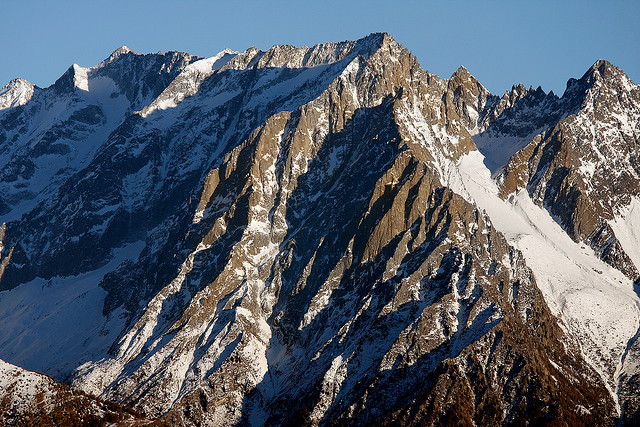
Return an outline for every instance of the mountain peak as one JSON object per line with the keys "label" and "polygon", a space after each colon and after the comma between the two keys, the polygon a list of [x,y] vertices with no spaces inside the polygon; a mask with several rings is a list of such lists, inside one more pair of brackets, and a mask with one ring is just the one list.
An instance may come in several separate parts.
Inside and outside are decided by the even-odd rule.
{"label": "mountain peak", "polygon": [[395,42],[394,38],[389,34],[385,32],[373,32],[366,36],[365,36],[357,41],[363,41],[368,40],[366,41],[390,42]]}
{"label": "mountain peak", "polygon": [[616,80],[620,77],[623,77],[627,80],[629,80],[625,73],[620,69],[604,59],[600,59],[593,64],[588,70],[585,74],[582,79],[587,79],[587,81],[593,82],[599,79],[605,82],[611,82]]}
{"label": "mountain peak", "polygon": [[589,71],[593,72],[597,70],[597,71],[602,72],[605,70],[609,70],[616,69],[618,68],[616,67],[608,61],[604,59],[599,59],[590,67]]}
{"label": "mountain peak", "polygon": [[131,49],[124,45],[123,45],[112,52],[109,56],[105,62],[107,63],[111,62],[116,59],[122,55],[130,53],[136,53],[131,50]]}
{"label": "mountain peak", "polygon": [[218,55],[222,56],[226,54],[234,54],[234,55],[239,53],[239,52],[234,50],[227,47],[222,51],[217,54]]}
{"label": "mountain peak", "polygon": [[110,56],[113,57],[119,56],[123,54],[129,53],[133,53],[133,51],[125,45],[124,45],[114,50]]}
{"label": "mountain peak", "polygon": [[371,54],[376,51],[382,48],[393,46],[398,46],[399,44],[391,35],[385,32],[374,32],[354,42],[342,42],[345,43],[352,44],[363,47]]}
{"label": "mountain peak", "polygon": [[475,84],[480,84],[478,80],[473,76],[467,68],[462,65],[460,65],[457,69],[451,76],[448,80],[453,81],[460,83],[465,82],[471,82]]}
{"label": "mountain peak", "polygon": [[23,105],[31,99],[35,87],[32,83],[20,78],[16,78],[0,89],[0,110]]}
{"label": "mountain peak", "polygon": [[477,79],[469,72],[467,68],[462,65],[460,65],[456,71],[451,75],[450,80],[455,81],[463,82],[470,81],[477,82]]}
{"label": "mountain peak", "polygon": [[24,86],[34,86],[33,84],[26,80],[21,78],[14,78],[1,89],[0,90],[0,96],[7,92],[7,91],[17,87]]}
{"label": "mountain peak", "polygon": [[274,45],[267,51],[262,51],[252,47],[234,57],[224,68],[237,69],[252,67],[263,68],[282,67],[293,68],[310,67],[338,62],[348,58],[352,59],[359,55],[368,57],[379,51],[388,49],[393,52],[399,52],[401,47],[388,33],[373,33],[354,41],[331,42],[299,47],[284,44]]}
{"label": "mountain peak", "polygon": [[567,83],[567,91],[573,91],[581,87],[582,91],[602,85],[619,89],[625,89],[629,90],[634,84],[628,76],[619,68],[612,64],[608,60],[600,59],[593,64],[579,80],[575,79],[569,79]]}
{"label": "mountain peak", "polygon": [[489,91],[471,74],[467,68],[462,65],[460,65],[457,70],[453,73],[449,79],[449,85],[453,90],[457,90],[457,88],[462,88],[475,94],[484,93],[484,97],[485,96],[489,95]]}
{"label": "mountain peak", "polygon": [[395,38],[394,40],[393,36],[388,33],[384,32],[380,32],[382,33],[372,33],[372,36],[378,36],[382,37],[382,42],[387,44],[396,43]]}

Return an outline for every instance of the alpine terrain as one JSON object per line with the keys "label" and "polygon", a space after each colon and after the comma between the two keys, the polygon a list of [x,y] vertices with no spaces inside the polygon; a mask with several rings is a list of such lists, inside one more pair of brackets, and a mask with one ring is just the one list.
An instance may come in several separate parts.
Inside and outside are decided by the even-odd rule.
{"label": "alpine terrain", "polygon": [[52,86],[44,89],[17,78],[0,90],[0,360],[0,423],[8,425],[85,424],[248,425],[403,424],[510,425],[514,424],[607,425],[640,423],[640,87],[608,61],[598,60],[580,79],[570,79],[562,96],[516,84],[501,97],[491,94],[463,67],[444,80],[420,67],[415,57],[387,34],[373,34],[359,40],[305,47],[275,46],[269,50],[223,51],[208,59],[177,52],[140,55],[123,46],[93,68],[72,65]]}

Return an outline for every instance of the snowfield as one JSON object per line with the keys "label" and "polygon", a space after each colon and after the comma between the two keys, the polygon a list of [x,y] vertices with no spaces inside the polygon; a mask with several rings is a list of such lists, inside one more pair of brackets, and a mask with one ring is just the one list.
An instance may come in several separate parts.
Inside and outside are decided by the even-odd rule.
{"label": "snowfield", "polygon": [[[634,290],[632,281],[619,271],[599,259],[589,246],[573,242],[546,210],[534,204],[525,189],[509,196],[507,201],[498,197],[498,188],[484,162],[484,156],[478,151],[472,151],[460,159],[457,165],[459,179],[451,178],[450,185],[457,192],[486,212],[497,229],[502,232],[510,243],[522,252],[528,265],[534,272],[538,286],[542,292],[549,307],[560,320],[566,332],[578,341],[585,357],[598,371],[608,385],[612,396],[616,399],[617,383],[622,360],[629,342],[634,336],[640,325],[640,299]],[[621,239],[625,248],[633,248],[633,226],[639,218],[633,215],[639,211],[631,209],[625,219],[616,222],[618,228],[627,232],[628,239]]]}

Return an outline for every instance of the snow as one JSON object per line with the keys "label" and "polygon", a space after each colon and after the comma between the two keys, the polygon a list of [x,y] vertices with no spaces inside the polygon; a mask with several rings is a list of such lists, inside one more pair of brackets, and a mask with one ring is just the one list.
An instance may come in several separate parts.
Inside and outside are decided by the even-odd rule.
{"label": "snow", "polygon": [[638,270],[640,270],[640,198],[632,198],[632,202],[616,216],[613,221],[608,221],[621,245]]}
{"label": "snow", "polygon": [[227,48],[212,57],[199,60],[189,65],[184,69],[183,73],[189,73],[193,72],[208,73],[219,70],[229,61],[235,56],[240,53]]}
{"label": "snow", "polygon": [[496,136],[481,134],[472,136],[480,152],[485,156],[485,164],[493,174],[508,162],[514,154],[529,144],[537,133],[537,131],[525,137],[508,136],[502,135]]}
{"label": "snow", "polygon": [[[336,76],[331,72],[326,72],[334,69],[334,64],[329,65],[319,65],[314,67],[297,69],[278,69],[278,68],[263,70],[267,75],[271,75],[276,82],[268,84],[264,81],[255,85],[255,90],[246,105],[253,108],[264,103],[268,100],[286,99],[286,97],[301,89],[305,89],[305,96],[308,91],[305,86],[321,88],[325,89]],[[295,99],[283,105],[281,110],[290,110],[295,108],[301,102],[295,102]],[[286,72],[288,74],[294,73],[296,74],[281,81],[278,80],[279,76]]]}
{"label": "snow", "polygon": [[[564,328],[580,340],[584,356],[601,375],[615,399],[616,378],[627,344],[638,329],[640,321],[640,300],[633,290],[632,282],[619,271],[600,260],[589,246],[577,244],[567,235],[546,210],[534,204],[525,190],[511,195],[507,201],[500,199],[497,187],[484,163],[484,158],[480,152],[472,151],[459,160],[459,181],[452,177],[450,184],[454,190],[487,212],[494,226],[503,233],[509,242],[522,252],[528,265],[534,272],[538,286],[553,314],[559,317]],[[634,204],[633,214],[627,216],[626,229],[633,230],[632,226],[639,223]]]}
{"label": "snow", "polygon": [[[22,376],[27,378],[31,380],[40,380],[42,376],[35,373],[27,371],[19,367],[1,360],[0,361],[0,396],[4,395],[4,394],[10,386],[16,382],[15,377]],[[33,381],[28,381],[26,385],[33,385]]]}
{"label": "snow", "polygon": [[112,53],[106,61],[108,63],[114,60],[118,57],[124,54],[131,53],[133,53],[133,51],[125,45],[123,45]]}
{"label": "snow", "polygon": [[0,111],[20,106],[25,104],[32,99],[34,91],[34,85],[25,80],[17,78],[11,81],[0,90]]}
{"label": "snow", "polygon": [[73,64],[74,74],[74,86],[81,90],[88,92],[89,90],[89,85],[88,72],[87,74],[88,69],[82,67],[77,64]]}
{"label": "snow", "polygon": [[3,321],[0,330],[0,358],[28,369],[46,373],[61,379],[83,362],[93,357],[105,354],[123,326],[117,312],[107,319],[102,316],[102,310],[106,293],[98,284],[104,275],[126,259],[136,259],[145,244],[140,241],[114,251],[114,257],[108,264],[94,271],[77,276],[63,277],[55,277],[49,280],[37,278],[14,289],[0,292],[0,317]]}
{"label": "snow", "polygon": [[578,169],[581,174],[587,178],[587,180],[591,179],[593,176],[596,170],[598,165],[594,162],[592,161],[584,161],[583,159],[582,163]]}
{"label": "snow", "polygon": [[153,170],[151,162],[149,162],[138,170],[139,171],[127,175],[122,181],[122,186],[123,204],[127,209],[131,210],[134,205],[143,204],[149,198],[145,197],[153,188],[149,188],[153,177]]}
{"label": "snow", "polygon": [[187,275],[192,269],[195,256],[201,251],[209,248],[201,242],[193,252],[189,254],[187,258],[183,263],[177,276],[148,303],[144,314],[138,321],[134,327],[123,337],[119,343],[119,350],[118,355],[119,359],[127,362],[131,360],[141,352],[143,347],[153,336],[154,328],[158,325],[159,319],[164,303],[169,296],[178,293],[181,289]]}
{"label": "snow", "polygon": [[54,391],[53,387],[55,383],[49,378],[41,374],[29,371],[4,361],[0,359],[0,400],[6,408],[10,408],[9,411],[26,412],[32,404],[36,402],[36,398],[38,403],[47,402]]}
{"label": "snow", "polygon": [[426,119],[416,104],[410,105],[403,98],[402,107],[398,113],[398,117],[407,130],[409,138],[406,141],[417,141],[433,156],[433,166],[438,172],[442,179],[451,174],[451,169],[454,165],[450,160],[453,156],[449,149],[457,143],[457,139],[453,138],[440,128],[441,126]]}
{"label": "snow", "polygon": [[7,222],[19,219],[24,213],[30,211],[41,201],[54,193],[61,184],[73,173],[87,166],[113,130],[120,124],[129,105],[125,96],[119,94],[120,90],[115,82],[107,77],[91,77],[91,70],[83,68],[81,74],[87,78],[79,83],[84,89],[78,92],[75,98],[54,99],[53,103],[41,97],[33,100],[35,112],[28,125],[28,129],[20,131],[23,136],[19,142],[9,147],[10,152],[5,156],[0,156],[0,167],[4,167],[13,158],[34,149],[36,144],[51,130],[61,123],[69,120],[73,113],[89,106],[97,106],[104,115],[105,120],[94,125],[82,124],[78,126],[74,125],[65,128],[66,132],[55,143],[65,145],[70,151],[66,154],[48,154],[29,158],[36,166],[33,176],[26,180],[20,178],[15,182],[1,182],[0,187],[4,200],[12,200],[12,210],[1,217],[0,221]]}
{"label": "snow", "polygon": [[[158,337],[154,333],[157,326],[164,326],[161,319],[167,298],[181,291],[186,277],[193,267],[195,256],[200,252],[209,248],[200,242],[195,250],[187,256],[175,278],[149,301],[142,316],[135,324],[117,343],[117,358],[108,358],[106,351],[83,364],[77,364],[77,375],[74,386],[86,391],[97,394],[103,393],[108,385],[113,383],[125,368],[126,364],[132,361],[141,354],[144,348],[154,355],[146,361],[152,369],[157,369],[162,361],[162,357],[170,357],[163,352],[169,347],[157,347],[164,344],[162,335]],[[173,359],[175,369],[173,373],[179,375],[179,378],[184,378],[193,361],[193,348],[188,351],[180,354],[180,360]],[[169,394],[175,397],[180,393],[180,388],[175,382],[171,382],[172,389],[168,390]],[[199,298],[195,297],[191,302],[196,304]],[[159,348],[157,352],[152,351]]]}
{"label": "snow", "polygon": [[[225,49],[214,56],[196,61],[186,67],[180,74],[152,103],[147,109],[144,109],[141,115],[145,117],[157,110],[165,110],[174,108],[186,98],[196,94],[202,81],[207,77],[218,71],[239,53],[229,49]],[[222,104],[235,95],[232,91],[224,91],[221,98],[217,100],[211,99],[209,102]]]}
{"label": "snow", "polygon": [[[78,383],[98,394],[128,381],[132,387],[154,387],[154,379],[165,374],[168,378],[167,395],[176,399],[196,387],[186,383],[202,381],[223,357],[233,334],[242,338],[242,354],[256,363],[249,368],[255,382],[261,381],[269,369],[267,342],[274,341],[264,313],[270,313],[275,298],[258,268],[273,264],[288,226],[283,215],[288,194],[276,172],[276,162],[281,156],[283,129],[277,136],[274,151],[261,159],[265,167],[253,176],[253,189],[248,221],[240,244],[234,247],[234,261],[227,268],[246,279],[227,303],[235,309],[234,323],[227,323],[217,307],[202,315],[206,320],[196,325],[170,324],[174,318],[170,297],[182,293],[194,308],[213,289],[207,288],[192,298],[184,285],[199,252],[209,248],[202,243],[186,259],[173,280],[150,301],[140,319],[116,345],[117,357],[108,360],[107,350],[124,327],[117,313],[107,320],[101,316],[105,293],[97,284],[104,274],[124,259],[136,259],[144,245],[143,241],[123,249],[106,267],[80,276],[34,280],[11,291],[0,292],[0,357],[6,356],[37,369],[60,375],[83,363],[88,374]],[[591,249],[573,243],[547,212],[531,202],[526,192],[515,194],[507,201],[500,199],[489,169],[493,172],[532,138],[476,137],[487,158],[475,150],[454,163],[452,150],[459,141],[426,116],[414,98],[413,105],[404,100],[399,115],[410,136],[406,140],[417,140],[433,155],[433,162],[443,181],[489,214],[494,225],[505,234],[510,243],[522,251],[553,313],[560,317],[563,328],[582,341],[582,351],[610,385],[628,341],[639,327],[638,299],[628,279],[598,259]],[[260,76],[250,90],[240,87],[245,75],[235,81],[230,77],[201,98],[195,96],[203,79],[219,70],[238,53],[226,49],[214,57],[197,61],[183,69],[179,82],[150,105],[144,117],[156,109],[166,110],[144,122],[154,126],[173,125],[181,115],[197,111],[200,118],[242,93],[244,97],[241,111],[267,115],[271,103],[286,110],[320,94],[334,81],[341,81],[356,109],[367,95],[352,83],[360,70],[360,58],[348,57],[339,65],[324,63],[311,68],[250,70]],[[39,193],[49,188],[49,179],[62,165],[76,171],[85,166],[129,107],[112,79],[92,77],[92,70],[74,65],[74,83],[79,105],[100,105],[108,121],[74,148],[73,161],[63,157],[48,156],[38,160],[38,172],[27,190]],[[342,390],[349,391],[363,369],[370,369],[370,354],[364,351],[359,362],[349,365],[349,354],[331,355],[331,364],[322,381],[322,399],[313,410],[313,419],[320,419]],[[121,180],[125,207],[144,201],[153,168],[150,162]],[[621,241],[636,263],[640,256],[636,230],[640,230],[640,218],[634,204],[611,224],[620,230]],[[299,327],[301,331],[329,304],[332,291],[339,285],[332,274],[312,299]],[[42,132],[74,111],[63,101],[35,118],[33,132]],[[371,295],[358,312],[333,338],[341,345],[354,323],[369,307]],[[323,139],[329,128],[325,110],[315,107],[321,113],[315,135],[307,131],[310,141]],[[326,157],[327,175],[336,172],[344,154],[336,148]],[[302,151],[293,157],[292,176],[307,172],[308,159]],[[459,293],[471,294],[473,285],[463,290],[453,287],[453,300],[448,306],[453,314],[460,311]],[[394,332],[370,347],[371,354],[392,346]],[[11,215],[31,210],[42,196],[19,206]],[[207,353],[200,360],[194,359],[196,336]],[[407,278],[402,280],[419,298],[419,282]],[[197,223],[208,213],[204,208],[196,211],[192,223]],[[233,304],[247,297],[258,309]],[[226,135],[215,140],[222,151],[229,139]],[[97,214],[107,214],[118,205],[105,205]],[[309,276],[316,254],[304,270],[304,277]],[[476,316],[470,316],[460,327],[471,327]],[[183,171],[198,167],[195,161],[183,164]],[[458,316],[448,319],[454,330],[458,328]],[[468,106],[471,119],[477,122],[478,112]],[[215,225],[225,232],[223,218],[218,218]],[[593,172],[594,164],[585,164],[583,172]],[[356,372],[347,377],[347,366],[355,366]],[[274,204],[278,189],[282,198],[281,205]],[[227,132],[236,132],[239,116]],[[240,336],[235,329],[250,323]],[[129,52],[125,46],[111,56]],[[399,266],[389,263],[387,269],[394,272]],[[188,131],[200,135],[198,125]],[[393,368],[391,364],[380,365],[380,370]],[[220,116],[208,124],[223,123]],[[468,231],[473,232],[478,224],[471,223]],[[4,364],[0,363],[0,389]],[[438,327],[430,332],[444,336]],[[392,301],[385,310],[396,310]],[[453,236],[464,242],[463,233]],[[30,98],[21,94],[13,99]],[[194,153],[188,160],[199,159]],[[349,254],[342,259],[351,262]]]}
{"label": "snow", "polygon": [[334,358],[329,368],[325,373],[321,388],[320,398],[313,409],[310,415],[310,419],[318,422],[320,421],[336,398],[342,387],[343,383],[347,377],[348,364],[349,360],[343,360],[343,355],[339,355]]}

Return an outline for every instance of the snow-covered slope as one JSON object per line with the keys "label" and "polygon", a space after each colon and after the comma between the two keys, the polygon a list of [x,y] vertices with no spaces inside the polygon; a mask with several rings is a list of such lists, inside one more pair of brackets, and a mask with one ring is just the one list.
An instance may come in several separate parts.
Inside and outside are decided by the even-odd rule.
{"label": "snow-covered slope", "polygon": [[562,321],[562,325],[569,334],[577,339],[585,357],[596,367],[607,383],[610,391],[615,396],[620,368],[629,343],[640,326],[640,299],[634,291],[633,283],[621,272],[599,259],[590,247],[573,241],[546,210],[534,204],[526,191],[521,191],[504,200],[499,197],[498,187],[484,164],[484,158],[480,152],[474,151],[463,157],[457,166],[461,181],[451,180],[451,187],[486,211],[495,226],[504,234],[508,241],[522,252],[527,264],[534,272],[539,287],[552,312]]}
{"label": "snow-covered slope", "polygon": [[35,86],[27,81],[19,78],[18,78],[11,81],[0,90],[0,110],[10,109],[8,108],[17,107],[26,104],[32,97],[34,92]]}
{"label": "snow-covered slope", "polygon": [[104,275],[126,260],[135,260],[144,246],[143,242],[137,242],[126,247],[117,249],[109,263],[96,270],[81,274],[66,277],[36,278],[9,291],[0,292],[0,316],[3,326],[0,330],[0,348],[5,359],[17,361],[23,366],[46,373],[60,379],[64,379],[78,366],[88,360],[92,360],[106,353],[120,332],[124,324],[124,319],[121,311],[113,313],[109,316],[103,317],[103,309],[106,291],[98,286]]}
{"label": "snow-covered slope", "polygon": [[536,204],[547,208],[575,241],[584,242],[591,246],[601,258],[634,279],[639,278],[638,267],[632,261],[610,226],[610,222],[628,210],[633,200],[640,195],[640,164],[637,159],[636,150],[640,137],[640,86],[634,84],[622,70],[603,60],[595,63],[580,80],[571,79],[561,102],[573,106],[573,112],[540,134],[509,160],[500,176],[501,193],[505,195],[526,187]]}
{"label": "snow-covered slope", "polygon": [[634,197],[628,205],[620,208],[618,214],[609,223],[616,237],[636,267],[640,266],[640,198]]}
{"label": "snow-covered slope", "polygon": [[[17,220],[43,200],[54,195],[66,180],[89,164],[109,136],[132,109],[140,108],[158,95],[163,79],[169,83],[183,68],[196,59],[187,54],[170,53],[163,55],[138,55],[121,48],[116,51],[105,61],[91,68],[85,68],[75,64],[50,88],[34,90],[33,86],[21,80],[12,81],[7,92],[0,95],[0,125],[0,153],[0,212],[3,221]],[[126,70],[130,75],[120,75]]]}

